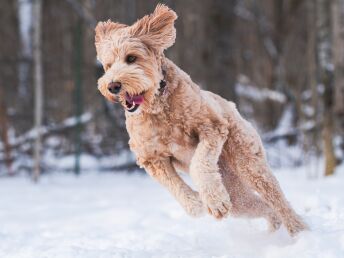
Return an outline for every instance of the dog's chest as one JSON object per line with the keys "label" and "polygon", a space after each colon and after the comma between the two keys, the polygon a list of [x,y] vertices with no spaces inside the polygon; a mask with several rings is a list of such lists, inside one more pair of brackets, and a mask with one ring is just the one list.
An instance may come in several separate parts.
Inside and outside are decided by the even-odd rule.
{"label": "dog's chest", "polygon": [[180,167],[186,168],[194,152],[194,150],[197,144],[197,139],[188,132],[185,129],[182,124],[175,123],[171,124],[163,120],[150,120],[142,121],[136,120],[126,124],[130,137],[129,144],[132,151],[136,154],[137,158],[145,160],[149,159],[153,159],[161,157],[171,157],[175,164],[176,164]]}
{"label": "dog's chest", "polygon": [[129,143],[131,150],[135,153],[137,157],[139,157],[147,159],[147,158],[167,153],[166,145],[163,143],[166,141],[164,137],[162,137],[162,131],[157,128],[153,126],[147,127],[141,127],[143,126],[132,129],[134,130],[128,130],[130,138]]}

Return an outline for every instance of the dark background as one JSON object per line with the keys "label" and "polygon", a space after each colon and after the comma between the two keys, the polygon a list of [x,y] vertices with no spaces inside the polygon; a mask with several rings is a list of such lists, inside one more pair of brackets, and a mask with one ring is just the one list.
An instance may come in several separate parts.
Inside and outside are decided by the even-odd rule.
{"label": "dark background", "polygon": [[[111,20],[128,24],[153,11],[157,3],[162,2],[175,10],[179,17],[176,22],[177,34],[176,44],[167,51],[167,56],[188,73],[202,87],[237,103],[240,112],[257,127],[267,148],[270,163],[274,166],[298,166],[315,159],[325,159],[325,168],[321,168],[321,173],[331,174],[343,159],[344,103],[344,0],[197,0],[152,1],[118,0],[41,0],[41,41],[43,92],[43,108],[42,159],[40,163],[43,172],[53,172],[59,158],[71,157],[80,150],[83,155],[99,161],[103,156],[114,160],[98,166],[100,170],[113,171],[135,167],[133,158],[126,158],[128,137],[125,129],[123,111],[120,106],[107,103],[97,90],[97,79],[102,73],[102,69],[97,62],[94,44],[94,28],[97,21]],[[36,0],[1,0],[0,5],[0,123],[1,140],[0,153],[1,175],[16,174],[22,171],[31,173],[33,169],[34,123],[35,83],[32,39],[33,23],[36,17],[30,14]],[[73,170],[72,166],[59,169]],[[75,118],[84,114],[80,119]]]}

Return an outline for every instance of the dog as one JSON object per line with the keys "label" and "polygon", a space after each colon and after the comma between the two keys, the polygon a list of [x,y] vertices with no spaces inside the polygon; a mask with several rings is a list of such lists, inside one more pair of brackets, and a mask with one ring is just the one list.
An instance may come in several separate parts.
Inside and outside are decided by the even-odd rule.
{"label": "dog", "polygon": [[[130,137],[129,146],[136,156],[138,165],[144,169],[173,195],[189,215],[198,218],[207,212],[218,219],[228,216],[255,218],[262,217],[268,221],[270,231],[274,231],[284,224],[291,236],[308,228],[286,200],[278,182],[271,172],[267,162],[261,139],[252,125],[241,117],[234,104],[211,92],[202,90],[189,76],[164,55],[164,51],[174,44],[176,36],[174,23],[177,18],[176,13],[163,4],[158,4],[152,14],[145,16],[130,26],[110,21],[99,22],[95,29],[95,43],[98,60],[103,64],[104,74],[98,81],[98,88],[105,98],[113,102],[118,102],[125,108],[126,127]],[[189,173],[197,191],[185,183],[176,171]]]}

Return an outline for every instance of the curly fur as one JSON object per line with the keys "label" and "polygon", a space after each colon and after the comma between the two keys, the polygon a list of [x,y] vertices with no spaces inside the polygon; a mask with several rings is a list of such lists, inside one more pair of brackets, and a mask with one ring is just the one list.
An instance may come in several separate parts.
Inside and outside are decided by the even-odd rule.
{"label": "curly fur", "polygon": [[[144,102],[135,113],[126,112],[126,124],[130,139],[129,143],[131,150],[136,154],[138,164],[160,183],[167,188],[180,203],[187,213],[195,217],[203,215],[206,211],[216,218],[220,219],[230,214],[234,216],[263,217],[267,219],[271,230],[277,230],[282,222],[292,236],[308,227],[290,206],[283,194],[267,163],[263,147],[259,136],[254,128],[240,116],[234,103],[228,101],[215,94],[200,89],[185,72],[164,56],[163,51],[174,44],[175,38],[174,22],[177,18],[176,13],[164,5],[158,5],[152,14],[144,17],[131,26],[110,22],[100,22],[96,28],[96,47],[98,58],[104,67],[105,73],[98,82],[100,92],[110,101],[118,101],[125,107],[125,94],[143,94]],[[193,190],[178,175],[177,170],[189,173],[197,189]],[[122,91],[116,95],[109,92],[106,86],[113,81],[122,82]],[[164,77],[162,70],[166,71],[165,79],[167,83],[165,94],[161,95],[159,91],[159,83]],[[128,54],[137,56],[135,63],[129,64],[124,61]]]}

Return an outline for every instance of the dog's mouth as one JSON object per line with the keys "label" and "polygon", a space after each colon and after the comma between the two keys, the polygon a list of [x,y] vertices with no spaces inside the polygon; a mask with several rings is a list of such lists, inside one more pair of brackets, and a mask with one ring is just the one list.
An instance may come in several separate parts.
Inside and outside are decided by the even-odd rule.
{"label": "dog's mouth", "polygon": [[144,93],[143,93],[136,95],[131,95],[126,92],[125,97],[125,107],[128,112],[135,112],[143,102],[144,100]]}

